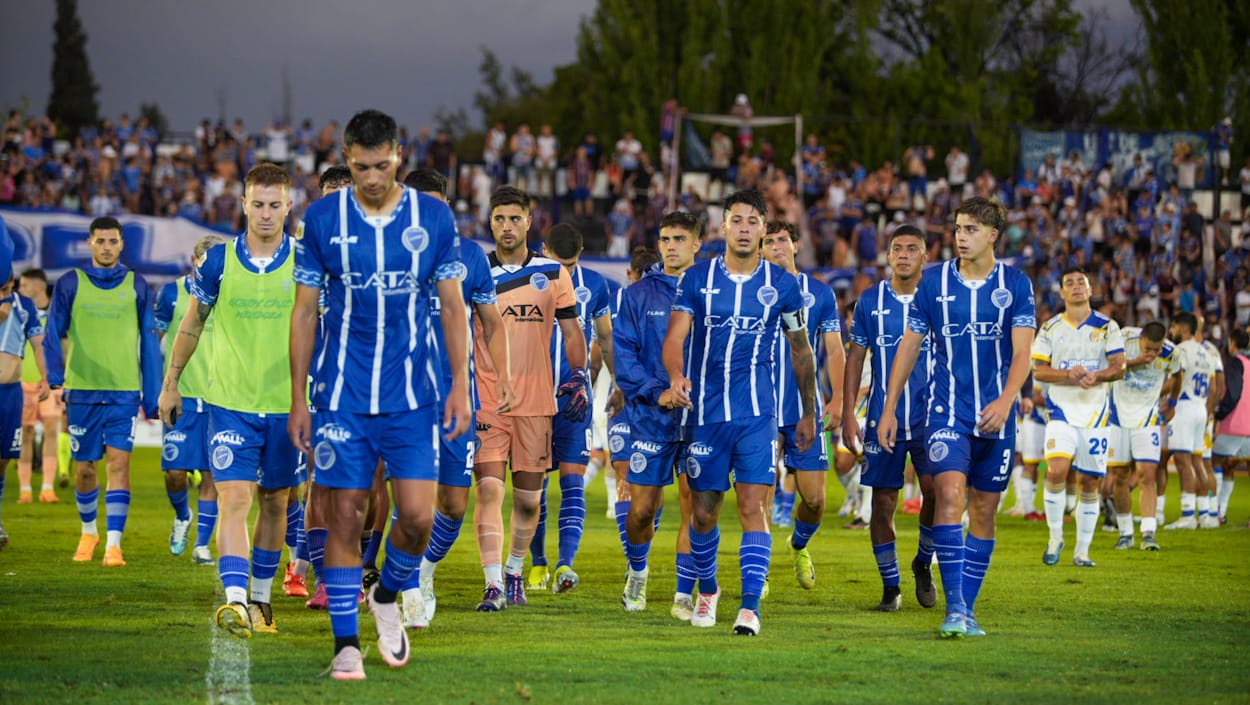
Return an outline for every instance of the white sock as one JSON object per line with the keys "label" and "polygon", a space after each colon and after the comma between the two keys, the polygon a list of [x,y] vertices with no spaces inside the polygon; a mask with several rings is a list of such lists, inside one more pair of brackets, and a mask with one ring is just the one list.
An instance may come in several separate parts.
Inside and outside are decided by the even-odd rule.
{"label": "white sock", "polygon": [[613,511],[614,507],[618,500],[615,467],[610,464],[604,467],[604,471],[607,499],[608,507],[609,511]]}
{"label": "white sock", "polygon": [[526,555],[516,556],[509,554],[504,565],[504,569],[507,574],[514,575],[519,575],[523,572]]}
{"label": "white sock", "polygon": [[247,588],[241,587],[227,587],[225,590],[225,601],[228,603],[246,603],[248,596]]}
{"label": "white sock", "polygon": [[1157,520],[1155,516],[1151,515],[1142,516],[1141,523],[1142,536],[1155,533],[1157,529]]}
{"label": "white sock", "polygon": [[108,530],[106,533],[106,548],[116,547],[120,547],[123,533],[122,531]]}
{"label": "white sock", "polygon": [[1134,536],[1134,526],[1132,514],[1116,514],[1116,520],[1120,535],[1130,537]]}
{"label": "white sock", "polygon": [[1025,485],[1030,481],[1021,473],[1016,475],[1013,470],[1013,485],[1015,492],[1015,508],[1022,511],[1027,512],[1028,508],[1025,502],[1027,490]]}
{"label": "white sock", "polygon": [[1055,491],[1045,487],[1044,492],[1044,503],[1045,513],[1050,535],[1050,542],[1058,544],[1063,538],[1063,523],[1065,500],[1065,490]]}
{"label": "white sock", "polygon": [[1076,492],[1070,491],[1066,492],[1065,507],[1065,513],[1071,514],[1076,508],[1078,501],[1078,496]]}
{"label": "white sock", "polygon": [[1180,496],[1180,504],[1182,512],[1182,517],[1191,517],[1195,515],[1196,497],[1195,493],[1190,493],[1182,492]]}
{"label": "white sock", "polygon": [[267,603],[271,601],[271,597],[273,578],[263,579],[252,577],[251,580],[250,597],[251,601]]}
{"label": "white sock", "polygon": [[904,485],[903,492],[903,501],[909,501],[913,499],[917,496],[918,492],[915,484],[909,483]]}
{"label": "white sock", "polygon": [[48,481],[43,481],[41,485],[41,491],[53,490],[53,485]]}
{"label": "white sock", "polygon": [[502,564],[494,563],[483,566],[485,581],[488,585],[503,585]]}
{"label": "white sock", "polygon": [[81,522],[81,533],[84,535],[98,536],[98,531],[96,522]]}
{"label": "white sock", "polygon": [[859,487],[859,497],[860,507],[859,516],[864,523],[870,523],[872,515],[872,487],[861,485]]}
{"label": "white sock", "polygon": [[1162,495],[1159,495],[1156,500],[1156,518],[1161,515],[1165,514],[1166,504],[1166,497]]}
{"label": "white sock", "polygon": [[432,580],[438,566],[438,562],[431,562],[423,556],[419,568],[420,574],[423,578],[427,577]]}
{"label": "white sock", "polygon": [[1226,517],[1231,496],[1235,485],[1234,479],[1230,473],[1221,483],[1218,504],[1218,516],[1222,518]]}
{"label": "white sock", "polygon": [[1035,480],[1024,478],[1023,482],[1024,486],[1024,494],[1023,507],[1027,513],[1036,511],[1036,505],[1035,507],[1037,485]]}
{"label": "white sock", "polygon": [[596,457],[592,457],[588,463],[584,479],[584,486],[589,487],[596,478],[603,466],[601,461]]}
{"label": "white sock", "polygon": [[1199,518],[1204,518],[1208,515],[1210,507],[1210,497],[1204,493],[1196,496],[1196,506]]}
{"label": "white sock", "polygon": [[309,566],[308,561],[301,559],[295,559],[292,571],[293,575],[306,576]]}
{"label": "white sock", "polygon": [[1099,509],[1099,503],[1095,501],[1079,501],[1076,510],[1076,532],[1077,536],[1075,550],[1075,555],[1084,557],[1088,557],[1089,548],[1098,523]]}

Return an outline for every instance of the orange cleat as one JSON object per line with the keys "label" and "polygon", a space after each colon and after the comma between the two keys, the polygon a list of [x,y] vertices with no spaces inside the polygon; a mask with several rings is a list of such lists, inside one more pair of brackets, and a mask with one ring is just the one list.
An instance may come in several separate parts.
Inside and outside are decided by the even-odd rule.
{"label": "orange cleat", "polygon": [[122,549],[118,546],[107,547],[103,560],[103,567],[124,567],[126,564],[123,558]]}
{"label": "orange cleat", "polygon": [[40,491],[39,499],[40,503],[47,504],[59,504],[59,499],[53,489],[46,489]]}
{"label": "orange cleat", "polygon": [[84,562],[93,560],[94,551],[98,544],[99,540],[98,535],[82,534],[77,548],[73,556],[72,560],[78,562]]}

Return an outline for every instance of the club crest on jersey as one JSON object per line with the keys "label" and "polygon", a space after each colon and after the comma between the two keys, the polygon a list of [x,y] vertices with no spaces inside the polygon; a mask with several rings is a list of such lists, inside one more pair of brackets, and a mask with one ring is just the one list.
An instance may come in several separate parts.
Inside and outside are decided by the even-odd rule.
{"label": "club crest on jersey", "polygon": [[928,455],[931,462],[940,462],[946,458],[949,454],[949,448],[947,444],[939,441],[930,446]]}
{"label": "club crest on jersey", "polygon": [[314,453],[315,467],[319,469],[329,469],[335,464],[337,456],[334,449],[330,442],[326,441],[321,441],[314,447]]}
{"label": "club crest on jersey", "polygon": [[401,239],[404,247],[411,252],[416,253],[423,252],[429,245],[430,237],[427,231],[419,225],[415,225],[407,228],[403,231]]}
{"label": "club crest on jersey", "polygon": [[575,293],[578,303],[583,305],[588,303],[592,295],[590,289],[584,286],[580,286],[575,289]]}
{"label": "club crest on jersey", "polygon": [[699,462],[693,457],[689,457],[687,460],[686,469],[688,478],[693,479],[697,479],[701,473],[701,467]]}
{"label": "club crest on jersey", "polygon": [[816,300],[814,295],[809,292],[803,292],[802,296],[803,306],[805,308],[810,308],[815,305]]}
{"label": "club crest on jersey", "polygon": [[992,291],[990,297],[993,304],[1000,309],[1007,309],[1013,303],[1013,297],[1011,291],[1005,288],[1000,287]]}
{"label": "club crest on jersey", "polygon": [[547,276],[541,272],[537,272],[532,275],[530,279],[530,283],[533,288],[538,291],[545,291],[549,285],[549,280]]}
{"label": "club crest on jersey", "polygon": [[622,436],[614,434],[609,437],[609,447],[612,453],[619,453],[624,447],[624,440]]}
{"label": "club crest on jersey", "polygon": [[647,464],[646,457],[640,452],[635,452],[631,454],[629,461],[630,472],[635,473],[642,473],[646,468]]}
{"label": "club crest on jersey", "polygon": [[215,469],[222,470],[228,468],[233,464],[234,456],[232,449],[225,446],[217,446],[212,453],[212,463]]}
{"label": "club crest on jersey", "polygon": [[178,446],[173,443],[164,443],[162,450],[162,458],[167,462],[171,462],[176,460],[180,453]]}
{"label": "club crest on jersey", "polygon": [[757,293],[757,299],[759,303],[765,306],[771,306],[776,303],[778,297],[778,293],[776,289],[770,286],[764,286],[759,289]]}

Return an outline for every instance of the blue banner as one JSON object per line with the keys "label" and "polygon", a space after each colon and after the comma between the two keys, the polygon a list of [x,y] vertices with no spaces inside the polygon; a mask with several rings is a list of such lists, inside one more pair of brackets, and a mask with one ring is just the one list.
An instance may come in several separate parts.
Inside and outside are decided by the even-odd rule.
{"label": "blue banner", "polygon": [[1187,144],[1195,157],[1203,160],[1197,171],[1196,188],[1211,188],[1213,184],[1213,135],[1203,132],[1170,131],[1150,132],[1120,131],[1105,129],[1094,131],[1038,131],[1021,128],[1019,132],[1020,142],[1020,159],[1017,175],[1022,175],[1025,169],[1032,170],[1035,176],[1046,155],[1053,155],[1057,163],[1061,163],[1074,151],[1078,152],[1087,168],[1096,171],[1104,164],[1110,163],[1117,182],[1132,165],[1134,157],[1140,153],[1145,164],[1153,167],[1156,177],[1169,184],[1176,182],[1176,167],[1171,162],[1179,144]]}

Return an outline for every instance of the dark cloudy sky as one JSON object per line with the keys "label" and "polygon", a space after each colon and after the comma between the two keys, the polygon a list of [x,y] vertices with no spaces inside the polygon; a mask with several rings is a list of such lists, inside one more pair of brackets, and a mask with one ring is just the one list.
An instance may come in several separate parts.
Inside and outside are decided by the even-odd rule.
{"label": "dark cloudy sky", "polygon": [[[242,117],[249,128],[258,129],[282,111],[282,67],[288,67],[293,89],[293,115],[297,120],[309,116],[319,125],[332,118],[343,120],[359,108],[376,106],[411,127],[430,122],[439,106],[467,108],[475,125],[480,118],[472,108],[481,46],[491,47],[504,63],[530,70],[541,84],[551,80],[553,68],[576,60],[575,36],[580,18],[593,10],[596,0],[232,0],[87,0],[79,2],[79,13],[88,36],[88,51],[104,115],[135,114],[141,102],[157,102],[176,131],[191,131],[202,117],[218,117],[218,94],[224,94],[226,118]],[[42,114],[49,96],[55,0],[16,0],[5,3],[0,59],[5,74],[0,83],[0,109],[21,108],[26,97],[32,111]],[[1077,7],[1105,7],[1118,36],[1130,36],[1137,21],[1127,0],[1078,0]]]}

